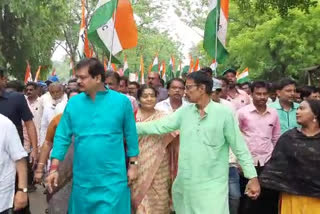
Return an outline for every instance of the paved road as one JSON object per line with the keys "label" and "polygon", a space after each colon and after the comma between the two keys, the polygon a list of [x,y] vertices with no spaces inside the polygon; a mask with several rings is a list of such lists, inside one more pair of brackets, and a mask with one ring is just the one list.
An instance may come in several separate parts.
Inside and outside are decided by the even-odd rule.
{"label": "paved road", "polygon": [[29,194],[30,205],[31,211],[32,214],[45,214],[45,210],[47,207],[46,199],[46,195],[43,194],[44,190],[43,186],[37,185],[37,189],[36,191]]}

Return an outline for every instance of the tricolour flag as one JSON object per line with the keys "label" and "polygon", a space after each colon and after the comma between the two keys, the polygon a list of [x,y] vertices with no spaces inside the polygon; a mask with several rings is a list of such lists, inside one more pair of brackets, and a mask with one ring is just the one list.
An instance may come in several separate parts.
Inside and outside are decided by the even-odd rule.
{"label": "tricolour flag", "polygon": [[165,61],[162,61],[160,70],[161,74],[161,78],[166,82],[167,81],[166,76],[166,66]]}
{"label": "tricolour flag", "polygon": [[194,66],[193,71],[197,71],[200,70],[199,62],[199,58],[197,58],[197,59]]}
{"label": "tricolour flag", "polygon": [[140,58],[140,69],[139,67],[140,75],[140,82],[141,84],[145,84],[144,75],[144,61],[142,55]]}
{"label": "tricolour flag", "polygon": [[228,54],[226,49],[227,29],[228,22],[229,4],[229,0],[210,0],[209,9],[209,14],[206,21],[205,28],[204,38],[204,42],[203,46],[207,53],[213,58],[214,58],[220,63],[225,59]]}
{"label": "tricolour flag", "polygon": [[26,69],[24,82],[25,84],[29,82],[31,82],[34,80],[32,78],[31,67],[28,61],[27,60],[27,65]]}
{"label": "tricolour flag", "polygon": [[194,67],[194,63],[193,58],[190,54],[190,60],[189,69],[188,73],[190,73],[194,71],[193,69]]}
{"label": "tricolour flag", "polygon": [[182,68],[183,70],[182,65],[181,59],[179,63],[179,68],[176,72],[176,73],[175,77],[178,78],[182,78],[182,70],[183,72]]}
{"label": "tricolour flag", "polygon": [[39,66],[37,71],[36,74],[34,82],[38,82],[38,81],[40,77],[41,66]]}
{"label": "tricolour flag", "polygon": [[210,67],[214,72],[217,68],[218,64],[214,58],[212,61],[212,65],[211,63]]}
{"label": "tricolour flag", "polygon": [[137,28],[133,16],[133,11],[129,0],[99,0],[95,10],[90,21],[88,32],[88,36],[91,42],[99,47],[104,48],[108,52],[114,55],[125,49],[136,47],[138,38]]}
{"label": "tricolour flag", "polygon": [[157,53],[153,61],[151,66],[149,68],[149,72],[148,70],[149,74],[151,72],[159,72],[160,70],[158,55]]}
{"label": "tricolour flag", "polygon": [[124,60],[124,64],[123,68],[124,76],[128,77],[130,72],[127,60],[127,56],[125,54]]}
{"label": "tricolour flag", "polygon": [[108,60],[105,56],[104,58],[104,62],[103,60],[104,68],[104,70],[107,71],[108,69]]}
{"label": "tricolour flag", "polygon": [[175,67],[175,59],[172,55],[170,58],[169,66],[166,73],[166,80],[168,81],[174,78],[175,74],[174,76],[175,71],[174,73]]}
{"label": "tricolour flag", "polygon": [[82,15],[80,28],[78,45],[77,50],[79,59],[80,59],[84,57],[90,58],[91,56],[92,58],[93,50],[91,50],[89,46],[89,42],[86,28],[85,11],[85,0],[82,0]]}
{"label": "tricolour flag", "polygon": [[239,74],[237,76],[237,82],[241,84],[242,83],[250,81],[249,76],[249,69],[247,68],[245,68],[244,71],[243,71]]}

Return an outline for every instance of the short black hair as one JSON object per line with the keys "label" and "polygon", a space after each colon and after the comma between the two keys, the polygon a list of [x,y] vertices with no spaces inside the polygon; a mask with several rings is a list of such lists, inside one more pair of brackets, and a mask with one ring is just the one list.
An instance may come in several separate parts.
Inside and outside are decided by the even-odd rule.
{"label": "short black hair", "polygon": [[181,83],[185,86],[185,81],[183,79],[179,78],[174,78],[170,80],[167,84],[167,89],[169,90],[173,81],[177,81]]}
{"label": "short black hair", "polygon": [[213,72],[211,68],[209,67],[204,67],[199,70],[199,71],[209,74],[211,77],[213,73]]}
{"label": "short black hair", "polygon": [[232,68],[230,68],[226,69],[223,73],[223,77],[224,76],[228,73],[233,73],[235,76],[237,73],[237,71],[236,70]]}
{"label": "short black hair", "polygon": [[252,94],[256,88],[263,88],[267,89],[268,93],[269,91],[269,84],[267,82],[263,81],[254,81],[251,85],[249,84]]}
{"label": "short black hair", "polygon": [[71,83],[77,83],[77,79],[75,78],[71,78],[68,82],[68,84]]}
{"label": "short black hair", "polygon": [[99,75],[101,76],[101,82],[105,82],[105,72],[103,64],[96,58],[84,58],[86,59],[82,59],[80,62],[79,61],[75,67],[75,70],[78,70],[85,67],[88,67],[88,72],[92,78],[93,78]]}
{"label": "short black hair", "polygon": [[305,101],[309,104],[309,105],[318,122],[320,126],[320,101],[318,100],[313,100],[309,99]]}
{"label": "short black hair", "polygon": [[301,93],[300,95],[301,99],[303,99],[309,97],[312,93],[316,93],[316,88],[313,86],[304,86],[303,88],[302,86],[300,93]]}
{"label": "short black hair", "polygon": [[296,85],[296,83],[293,79],[287,78],[283,78],[285,79],[281,79],[278,83],[278,85],[277,90],[281,90],[285,87],[289,85]]}
{"label": "short black hair", "polygon": [[5,69],[4,68],[0,68],[0,78],[3,78],[5,75]]}
{"label": "short black hair", "polygon": [[212,78],[208,77],[204,72],[198,71],[197,72],[193,72],[187,75],[187,79],[192,79],[197,85],[201,84],[205,85],[205,90],[208,95],[211,95],[212,92],[213,82]]}
{"label": "short black hair", "polygon": [[35,82],[28,82],[25,87],[26,88],[30,86],[31,86],[35,89],[37,89],[39,87],[37,83]]}
{"label": "short black hair", "polygon": [[6,88],[11,88],[15,90],[17,92],[23,92],[25,87],[23,82],[18,80],[11,80],[13,81],[9,81],[7,84]]}
{"label": "short black hair", "polygon": [[111,71],[107,71],[105,75],[105,77],[106,79],[111,77],[115,79],[118,85],[120,84],[120,76],[117,72]]}
{"label": "short black hair", "polygon": [[124,81],[125,81],[125,85],[128,86],[128,82],[129,82],[128,78],[125,76],[121,76],[120,78],[120,82],[121,80]]}
{"label": "short black hair", "polygon": [[135,85],[137,88],[138,90],[140,88],[140,84],[138,82],[134,81],[130,82],[129,81],[128,85]]}
{"label": "short black hair", "polygon": [[139,89],[137,93],[137,98],[140,102],[140,99],[143,93],[146,89],[152,89],[154,92],[157,98],[158,94],[158,91],[152,86],[144,84],[145,85],[142,85]]}

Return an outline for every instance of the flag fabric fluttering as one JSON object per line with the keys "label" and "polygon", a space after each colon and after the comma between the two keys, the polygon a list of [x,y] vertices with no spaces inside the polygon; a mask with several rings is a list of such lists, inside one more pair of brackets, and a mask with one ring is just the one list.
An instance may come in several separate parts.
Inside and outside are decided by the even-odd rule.
{"label": "flag fabric fluttering", "polygon": [[193,71],[197,71],[200,70],[199,62],[199,58],[197,58],[194,66]]}
{"label": "flag fabric fluttering", "polygon": [[104,57],[104,61],[103,62],[104,66],[104,70],[107,71],[108,69],[108,59]]}
{"label": "flag fabric fluttering", "polygon": [[174,76],[175,72],[174,73],[175,68],[175,60],[174,56],[171,56],[170,59],[169,66],[166,72],[166,80],[170,80],[170,79],[174,78],[175,74]]}
{"label": "flag fabric fluttering", "polygon": [[203,46],[206,51],[209,55],[211,57],[215,59],[220,63],[227,57],[228,53],[226,49],[227,29],[228,24],[229,4],[229,0],[210,0],[209,7],[209,13],[206,22],[205,26],[204,41]]}
{"label": "flag fabric fluttering", "polygon": [[124,76],[127,76],[128,77],[130,72],[127,60],[127,56],[125,55],[124,59],[124,63],[123,70]]}
{"label": "flag fabric fluttering", "polygon": [[216,71],[218,64],[214,58],[212,61],[212,65],[211,63],[210,68],[213,70],[211,71]]}
{"label": "flag fabric fluttering", "polygon": [[165,61],[162,61],[160,70],[161,76],[161,77],[164,81],[165,83],[167,81],[166,76],[166,65]]}
{"label": "flag fabric fluttering", "polygon": [[190,54],[190,60],[189,69],[188,73],[189,73],[193,72],[194,64],[193,58]]}
{"label": "flag fabric fluttering", "polygon": [[78,45],[77,50],[79,59],[86,57],[88,58],[92,57],[93,53],[93,50],[89,48],[89,43],[86,26],[85,9],[85,0],[81,0],[82,8],[82,14],[80,28]]}
{"label": "flag fabric fluttering", "polygon": [[27,65],[26,69],[24,82],[25,84],[29,82],[31,82],[34,80],[32,78],[31,67],[29,63],[29,61],[27,61]]}
{"label": "flag fabric fluttering", "polygon": [[34,81],[34,82],[38,82],[38,81],[40,77],[41,66],[39,66],[37,71],[36,74]]}
{"label": "flag fabric fluttering", "polygon": [[157,53],[150,67],[149,66],[149,70],[148,73],[153,72],[158,72],[158,74],[160,70],[159,61],[158,55]]}
{"label": "flag fabric fluttering", "polygon": [[88,32],[88,36],[90,41],[97,46],[104,49],[108,53],[112,52],[112,55],[115,55],[121,51],[127,49],[136,47],[138,39],[137,27],[136,26],[133,15],[133,11],[129,0],[99,0],[95,10],[90,21]]}
{"label": "flag fabric fluttering", "polygon": [[142,55],[140,58],[140,68],[139,69],[140,73],[139,77],[139,81],[141,84],[145,84],[144,73],[144,61]]}
{"label": "flag fabric fluttering", "polygon": [[240,73],[236,76],[237,80],[237,82],[241,84],[242,83],[250,81],[249,76],[249,69],[248,67],[246,68]]}
{"label": "flag fabric fluttering", "polygon": [[182,63],[180,59],[179,65],[179,69],[176,71],[175,76],[177,78],[182,78],[182,73],[183,69],[182,71],[183,67],[182,69]]}

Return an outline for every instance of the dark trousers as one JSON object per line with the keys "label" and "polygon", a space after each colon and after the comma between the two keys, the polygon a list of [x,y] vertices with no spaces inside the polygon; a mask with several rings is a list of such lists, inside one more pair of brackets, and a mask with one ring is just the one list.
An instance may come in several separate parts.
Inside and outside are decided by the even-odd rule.
{"label": "dark trousers", "polygon": [[[240,203],[240,214],[278,214],[278,209],[279,193],[276,191],[270,189],[262,188],[261,186],[261,193],[258,199],[256,200],[251,200],[247,195],[243,195],[241,198]],[[243,193],[245,192],[245,188],[248,182],[248,179],[247,179],[242,176],[240,176],[240,182],[241,192]],[[258,166],[256,168],[258,175],[259,176],[263,169],[263,167]]]}

